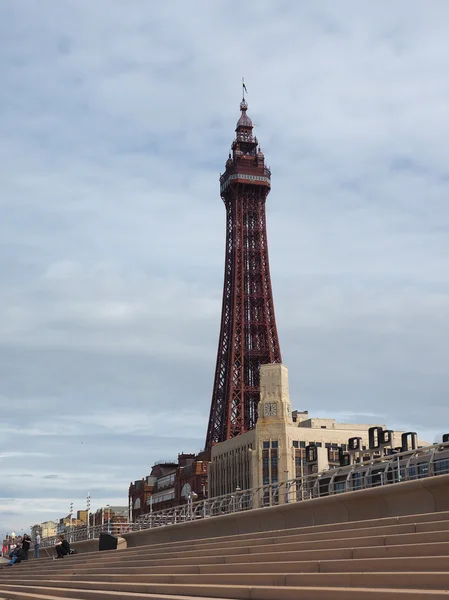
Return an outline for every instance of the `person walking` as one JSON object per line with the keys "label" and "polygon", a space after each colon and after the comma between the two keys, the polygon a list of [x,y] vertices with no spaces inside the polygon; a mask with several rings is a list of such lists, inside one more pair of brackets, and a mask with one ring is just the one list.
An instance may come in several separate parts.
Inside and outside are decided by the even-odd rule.
{"label": "person walking", "polygon": [[37,531],[35,537],[35,544],[34,548],[35,552],[35,557],[37,560],[40,556],[40,552],[39,554],[41,539],[39,531]]}

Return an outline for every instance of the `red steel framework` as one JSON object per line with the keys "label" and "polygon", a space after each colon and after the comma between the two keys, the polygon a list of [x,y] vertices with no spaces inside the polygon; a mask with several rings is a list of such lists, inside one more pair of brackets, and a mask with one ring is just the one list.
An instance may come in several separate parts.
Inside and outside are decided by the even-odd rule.
{"label": "red steel framework", "polygon": [[264,156],[253,133],[253,124],[247,113],[247,104],[244,97],[240,105],[241,115],[236,128],[236,134],[224,173],[220,178],[220,193],[226,208],[226,247],[224,285],[220,334],[212,399],[206,442],[207,449],[214,444],[234,437],[254,428],[257,420],[257,407],[260,396],[260,364],[281,363],[281,354],[276,325],[269,266],[265,204],[271,185],[271,173],[264,161]]}

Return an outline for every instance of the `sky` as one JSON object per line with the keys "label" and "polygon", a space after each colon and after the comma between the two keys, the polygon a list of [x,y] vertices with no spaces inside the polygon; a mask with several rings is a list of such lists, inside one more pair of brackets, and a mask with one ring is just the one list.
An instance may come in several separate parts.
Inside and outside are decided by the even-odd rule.
{"label": "sky", "polygon": [[70,503],[83,510],[90,492],[93,510],[107,503],[126,505],[129,483],[148,475],[155,460],[176,458],[178,452],[195,452],[203,448],[210,405],[220,322],[226,216],[218,185],[238,121],[242,75],[248,88],[249,113],[272,173],[272,190],[267,202],[267,221],[274,300],[283,360],[288,367],[293,408],[349,422],[381,422],[398,429],[414,430],[431,443],[449,428],[448,388],[449,312],[449,51],[448,36],[449,4],[444,0],[349,1],[336,2],[245,0],[174,0],[156,3],[131,0],[0,0],[0,534],[68,514]]}

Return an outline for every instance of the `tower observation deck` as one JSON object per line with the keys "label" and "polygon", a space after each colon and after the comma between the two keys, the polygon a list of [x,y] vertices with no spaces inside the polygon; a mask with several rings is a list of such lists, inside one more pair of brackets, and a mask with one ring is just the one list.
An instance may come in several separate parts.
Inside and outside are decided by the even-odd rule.
{"label": "tower observation deck", "polygon": [[221,324],[211,407],[205,447],[210,448],[213,444],[232,438],[254,428],[257,420],[257,407],[260,397],[260,364],[281,363],[281,355],[276,324],[269,266],[265,204],[271,185],[271,172],[265,164],[264,156],[253,133],[253,124],[247,113],[248,103],[243,99],[240,105],[241,115],[237,123],[236,132],[224,173],[220,178],[220,194],[226,208],[226,242],[224,283]]}

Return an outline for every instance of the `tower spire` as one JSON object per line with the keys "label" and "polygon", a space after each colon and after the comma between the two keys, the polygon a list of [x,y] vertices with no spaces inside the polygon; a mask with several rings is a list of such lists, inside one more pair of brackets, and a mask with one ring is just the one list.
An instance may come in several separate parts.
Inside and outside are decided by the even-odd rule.
{"label": "tower spire", "polygon": [[[264,156],[253,133],[253,124],[247,113],[248,106],[244,96],[240,104],[241,114],[236,126],[236,133],[224,173],[220,178],[220,193],[226,208],[226,254],[221,326],[211,407],[206,443],[206,447],[236,436],[254,428],[257,421],[257,408],[260,397],[260,364],[282,363],[275,317],[269,267],[265,207],[265,202],[271,187],[271,172],[265,164]],[[243,92],[247,90],[242,80]]]}

